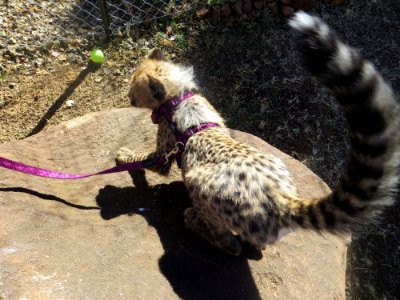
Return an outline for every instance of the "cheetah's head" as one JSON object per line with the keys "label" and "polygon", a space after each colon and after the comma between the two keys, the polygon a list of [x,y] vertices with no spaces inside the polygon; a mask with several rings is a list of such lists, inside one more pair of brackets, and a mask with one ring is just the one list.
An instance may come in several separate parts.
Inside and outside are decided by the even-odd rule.
{"label": "cheetah's head", "polygon": [[193,80],[193,67],[185,67],[178,64],[175,64],[165,59],[165,58],[159,49],[152,49],[146,59],[139,65],[132,75],[130,83],[130,89],[128,95],[133,106],[149,108],[153,110],[158,108],[163,103],[167,100],[177,96],[186,91],[190,91],[196,88],[196,85]]}

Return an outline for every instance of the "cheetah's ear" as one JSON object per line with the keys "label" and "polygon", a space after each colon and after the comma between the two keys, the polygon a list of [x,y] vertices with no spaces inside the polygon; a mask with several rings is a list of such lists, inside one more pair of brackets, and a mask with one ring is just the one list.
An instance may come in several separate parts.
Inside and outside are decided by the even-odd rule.
{"label": "cheetah's ear", "polygon": [[147,57],[149,59],[157,60],[161,61],[166,60],[160,49],[156,48],[152,48],[154,49],[151,49]]}
{"label": "cheetah's ear", "polygon": [[148,81],[149,79],[148,85],[151,93],[154,98],[160,102],[162,102],[164,99],[165,101],[166,93],[165,88],[161,82],[155,78],[151,76],[148,76]]}

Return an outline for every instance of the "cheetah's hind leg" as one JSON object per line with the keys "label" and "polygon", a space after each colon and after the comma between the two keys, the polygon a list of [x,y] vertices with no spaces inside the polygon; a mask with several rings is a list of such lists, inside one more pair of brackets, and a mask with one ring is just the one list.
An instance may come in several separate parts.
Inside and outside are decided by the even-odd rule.
{"label": "cheetah's hind leg", "polygon": [[236,256],[240,255],[242,251],[242,247],[240,242],[237,237],[232,234],[231,232],[225,229],[219,229],[215,227],[203,220],[195,208],[191,207],[186,209],[184,213],[184,219],[186,227],[202,237],[208,241],[208,242],[217,247],[232,255]]}

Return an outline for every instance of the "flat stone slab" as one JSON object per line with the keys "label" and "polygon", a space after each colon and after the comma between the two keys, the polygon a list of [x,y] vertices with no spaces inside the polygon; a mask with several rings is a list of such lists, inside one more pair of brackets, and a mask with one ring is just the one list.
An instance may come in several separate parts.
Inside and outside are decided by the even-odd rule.
{"label": "flat stone slab", "polygon": [[[175,168],[169,177],[162,177],[146,171],[148,186],[139,172],[104,175],[78,180],[64,180],[44,179],[0,168],[0,299],[129,299],[344,299],[346,255],[349,238],[298,231],[284,238],[280,243],[266,247],[262,259],[252,259],[250,255],[232,257],[215,248],[184,228],[182,210],[189,205],[179,170]],[[124,145],[141,151],[153,149],[156,127],[151,124],[149,112],[132,108],[90,114],[67,122],[27,139],[0,145],[0,156],[48,169],[76,173],[94,172],[113,166],[117,150]],[[310,197],[327,194],[330,188],[302,164],[259,139],[248,134],[232,130],[233,137],[282,158],[292,173],[301,195]]]}

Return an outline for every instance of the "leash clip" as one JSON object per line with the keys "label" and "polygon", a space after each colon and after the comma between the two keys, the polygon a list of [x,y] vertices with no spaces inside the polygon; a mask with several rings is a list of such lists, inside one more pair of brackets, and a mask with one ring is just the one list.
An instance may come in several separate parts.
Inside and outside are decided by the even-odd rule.
{"label": "leash clip", "polygon": [[176,146],[169,152],[164,155],[164,156],[166,160],[164,164],[165,166],[169,161],[169,157],[176,154],[181,151],[181,149],[185,148],[184,147],[184,144],[182,142],[178,142],[174,145]]}

